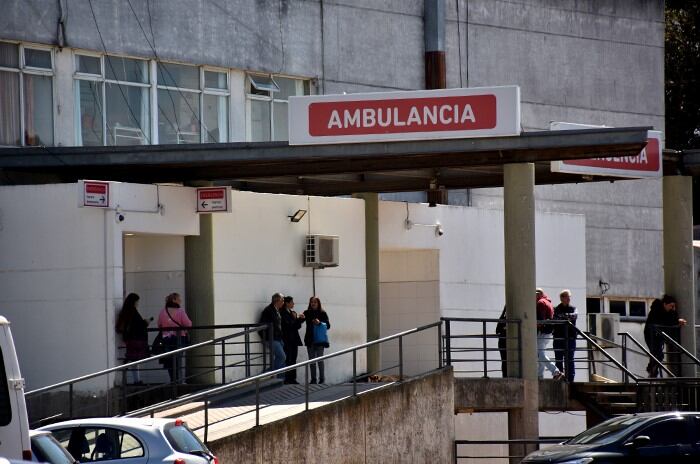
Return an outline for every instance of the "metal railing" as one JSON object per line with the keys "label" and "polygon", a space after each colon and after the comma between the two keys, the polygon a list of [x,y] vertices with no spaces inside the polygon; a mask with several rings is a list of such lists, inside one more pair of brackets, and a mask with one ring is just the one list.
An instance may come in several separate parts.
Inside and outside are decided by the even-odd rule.
{"label": "metal railing", "polygon": [[[213,383],[225,384],[230,381],[249,377],[270,365],[271,354],[259,334],[266,331],[269,337],[271,326],[263,324],[234,324],[211,326],[197,326],[186,329],[193,334],[200,332],[209,334],[215,331],[237,330],[232,333],[174,349],[165,353],[110,368],[26,392],[25,396],[32,426],[42,425],[46,423],[82,417],[123,414],[132,409],[176,398],[182,394],[206,388]],[[140,384],[129,384],[130,374],[136,372],[145,377],[151,376],[150,381]],[[174,376],[169,379],[167,373],[169,367]]]}
{"label": "metal railing", "polygon": [[[455,440],[454,445],[454,462],[459,464],[463,460],[488,460],[488,462],[510,462],[511,460],[524,458],[530,452],[526,451],[526,445],[536,445],[535,448],[540,450],[540,445],[547,444],[559,444],[571,438],[572,437],[550,437],[533,440],[521,439],[499,440]],[[462,448],[467,447],[475,447],[477,446],[500,447],[500,451],[504,451],[503,448],[507,446],[509,450],[504,453],[496,454],[498,449],[490,454],[483,454],[479,450],[468,454],[463,454]],[[518,445],[523,450],[516,454],[511,454],[513,445]]]}
{"label": "metal railing", "polygon": [[[396,381],[402,381],[408,378],[437,370],[443,367],[440,345],[442,338],[442,322],[439,321],[386,337],[298,363],[294,365],[263,373],[218,387],[191,394],[184,398],[177,399],[164,403],[143,408],[126,414],[129,417],[142,417],[147,416],[154,417],[155,415],[192,402],[201,402],[204,416],[203,425],[194,428],[195,431],[202,431],[205,443],[209,441],[209,430],[211,426],[249,414],[255,414],[255,426],[260,425],[260,411],[267,406],[261,406],[260,394],[266,380],[282,376],[286,373],[298,369],[304,369],[304,409],[309,410],[310,396],[324,389],[330,388],[334,385],[325,386],[311,393],[309,386],[309,371],[310,365],[348,355],[352,356],[352,377],[345,384],[352,384],[352,397],[358,396],[358,384],[364,379],[385,372],[397,372]],[[419,370],[411,375],[407,373],[407,362],[405,352],[408,347],[404,341],[409,337],[426,332],[431,329],[436,330],[436,347],[435,356],[436,364],[434,368],[423,371]],[[208,409],[215,406],[224,394],[232,394],[237,390],[241,391],[245,387],[252,387],[255,395],[254,409],[222,417],[217,414],[217,419],[213,421]],[[394,341],[398,343],[398,363],[384,366],[372,372],[358,373],[358,352],[377,346],[385,348]]]}

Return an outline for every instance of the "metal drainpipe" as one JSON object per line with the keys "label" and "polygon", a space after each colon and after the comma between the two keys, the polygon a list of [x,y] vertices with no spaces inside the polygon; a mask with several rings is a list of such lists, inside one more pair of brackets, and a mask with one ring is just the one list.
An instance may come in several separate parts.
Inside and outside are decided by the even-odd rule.
{"label": "metal drainpipe", "polygon": [[[445,33],[445,0],[424,0],[424,32],[425,54],[425,89],[446,89]],[[427,197],[430,207],[439,204],[448,204],[448,190],[439,187],[439,179],[435,179],[430,184],[430,188],[427,192]]]}

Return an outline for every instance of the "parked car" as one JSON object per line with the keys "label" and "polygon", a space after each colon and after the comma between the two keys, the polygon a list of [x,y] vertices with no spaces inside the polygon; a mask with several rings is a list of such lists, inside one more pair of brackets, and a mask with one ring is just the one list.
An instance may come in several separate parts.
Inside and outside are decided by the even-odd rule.
{"label": "parked car", "polygon": [[700,463],[700,412],[666,412],[664,413],[644,413],[614,417],[587,430],[565,442],[529,454],[522,462],[527,464],[542,463],[562,464],[643,463]]}
{"label": "parked car", "polygon": [[30,439],[32,455],[32,461],[36,462],[54,464],[74,464],[77,462],[57,440],[53,436],[50,431],[30,430]]}
{"label": "parked car", "polygon": [[123,461],[131,464],[162,463],[185,464],[218,464],[218,460],[186,425],[182,420],[170,419],[117,418],[90,418],[61,422],[39,428],[50,431],[57,440],[78,462],[109,461],[119,462]]}

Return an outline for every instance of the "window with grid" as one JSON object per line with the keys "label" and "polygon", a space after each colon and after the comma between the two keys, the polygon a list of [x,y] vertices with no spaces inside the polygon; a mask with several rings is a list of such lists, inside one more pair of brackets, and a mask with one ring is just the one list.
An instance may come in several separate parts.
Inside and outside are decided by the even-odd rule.
{"label": "window with grid", "polygon": [[50,146],[54,144],[53,96],[53,57],[51,49],[28,46],[0,41],[0,116],[0,145],[23,146],[43,145]]}
{"label": "window with grid", "polygon": [[288,140],[288,118],[287,109],[289,96],[306,95],[310,94],[310,84],[308,80],[296,79],[276,76],[256,74],[248,74],[247,79],[247,108],[248,120],[247,129],[249,141],[271,141]]}
{"label": "window with grid", "polygon": [[76,145],[89,146],[112,145],[141,145],[150,143],[150,77],[148,61],[107,55],[99,56],[79,53],[75,55],[75,111]]}

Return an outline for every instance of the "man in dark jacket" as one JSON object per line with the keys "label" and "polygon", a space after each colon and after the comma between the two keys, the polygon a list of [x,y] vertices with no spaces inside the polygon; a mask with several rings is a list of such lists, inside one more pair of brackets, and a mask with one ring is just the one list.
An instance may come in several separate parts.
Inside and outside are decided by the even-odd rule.
{"label": "man in dark jacket", "polygon": [[563,379],[563,375],[556,366],[549,358],[546,353],[547,346],[551,337],[552,329],[553,325],[545,323],[553,318],[554,311],[550,298],[545,294],[543,289],[537,287],[536,292],[537,331],[538,367],[538,377],[542,380],[545,367],[549,370],[555,380]]}
{"label": "man in dark jacket", "polygon": [[286,356],[284,350],[281,317],[279,310],[281,309],[284,303],[284,296],[280,293],[276,293],[272,295],[270,304],[264,308],[261,315],[260,322],[266,324],[271,324],[272,328],[272,340],[269,340],[269,332],[262,332],[264,339],[272,353],[272,370],[276,370],[285,367],[285,362]]}
{"label": "man in dark jacket", "polygon": [[[664,353],[665,339],[661,333],[662,331],[678,341],[679,339],[679,328],[686,324],[686,319],[679,318],[676,306],[676,302],[675,298],[669,295],[664,295],[661,300],[655,299],[652,303],[644,328],[644,335],[645,341],[651,353],[659,362],[663,362],[664,358]],[[652,358],[647,367],[647,371],[653,379],[661,374],[659,366]],[[676,371],[676,375],[681,374]]]}
{"label": "man in dark jacket", "polygon": [[[284,344],[284,349],[286,357],[286,366],[296,365],[298,352],[298,347],[303,345],[298,332],[304,320],[304,315],[298,315],[293,309],[295,305],[292,296],[288,295],[284,297],[284,305],[280,310],[282,329],[282,336]],[[285,376],[285,383],[290,384],[298,384],[296,379],[297,375],[296,369],[287,372]]]}
{"label": "man in dark jacket", "polygon": [[554,348],[557,368],[565,373],[567,381],[573,382],[575,375],[575,366],[574,359],[576,344],[576,331],[566,322],[569,322],[575,326],[578,314],[576,308],[570,304],[571,298],[571,294],[570,290],[566,289],[559,292],[560,304],[554,308],[554,320],[562,321],[554,325],[553,335],[554,337]]}

